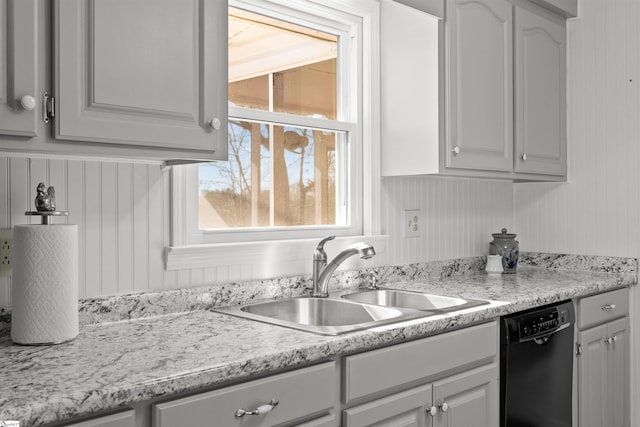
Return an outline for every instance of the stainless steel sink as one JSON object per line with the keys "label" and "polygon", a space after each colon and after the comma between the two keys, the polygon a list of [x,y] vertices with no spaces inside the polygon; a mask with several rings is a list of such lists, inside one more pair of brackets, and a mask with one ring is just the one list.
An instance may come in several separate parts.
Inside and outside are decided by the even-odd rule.
{"label": "stainless steel sink", "polygon": [[430,312],[404,309],[400,307],[387,307],[380,305],[372,305],[328,298],[299,297],[258,303],[235,307],[226,307],[215,311],[264,322],[326,335],[333,335],[360,330],[382,325],[428,316]]}
{"label": "stainless steel sink", "polygon": [[353,293],[342,295],[342,298],[355,302],[390,307],[420,310],[441,313],[461,310],[485,304],[489,304],[489,301],[482,300],[443,296],[412,291],[380,288],[375,290],[365,290]]}

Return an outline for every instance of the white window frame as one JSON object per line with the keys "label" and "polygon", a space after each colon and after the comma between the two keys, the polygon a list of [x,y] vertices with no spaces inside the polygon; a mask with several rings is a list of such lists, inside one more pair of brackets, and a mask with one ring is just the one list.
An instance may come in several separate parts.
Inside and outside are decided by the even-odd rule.
{"label": "white window frame", "polygon": [[[361,97],[356,110],[349,111],[343,123],[345,132],[353,132],[353,124],[349,119],[355,116],[358,128],[355,149],[349,150],[350,155],[362,159],[349,166],[355,168],[355,175],[361,178],[349,188],[349,198],[359,202],[350,206],[350,226],[319,226],[299,228],[269,229],[256,229],[201,231],[198,226],[198,191],[191,191],[198,186],[198,165],[188,165],[171,168],[171,245],[165,249],[165,265],[167,270],[176,270],[247,264],[259,265],[267,253],[276,250],[278,254],[278,265],[255,269],[249,278],[275,277],[279,275],[309,273],[308,269],[300,270],[320,238],[332,234],[338,235],[336,247],[365,238],[376,247],[378,254],[383,253],[387,238],[381,235],[380,204],[380,143],[379,139],[380,65],[379,51],[380,23],[380,6],[377,0],[231,0],[229,5],[252,10],[252,5],[274,9],[290,14],[302,5],[304,10],[326,16],[327,8],[334,9],[332,18],[339,23],[347,13],[361,19],[357,30],[362,40],[357,47],[359,70],[349,70],[345,72],[361,74],[361,80],[356,77],[357,87],[348,88],[352,92],[341,96],[355,96],[359,93]],[[228,115],[236,117],[249,113],[254,119],[261,113],[230,106]],[[322,119],[305,118],[301,125],[314,128],[323,128],[325,124]],[[274,113],[269,113],[269,122],[277,123]]]}

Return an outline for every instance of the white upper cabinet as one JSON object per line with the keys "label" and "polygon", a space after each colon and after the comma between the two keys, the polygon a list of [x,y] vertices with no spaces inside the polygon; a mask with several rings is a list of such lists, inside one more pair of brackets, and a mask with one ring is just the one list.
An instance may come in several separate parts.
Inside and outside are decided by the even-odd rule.
{"label": "white upper cabinet", "polygon": [[449,116],[448,125],[449,133],[446,139],[446,166],[450,168],[491,170],[508,172],[512,170],[513,146],[513,89],[512,4],[505,0],[450,0],[447,4],[448,46],[447,50],[449,87],[448,108]]}
{"label": "white upper cabinet", "polygon": [[[215,0],[112,0],[106,1],[60,0],[48,2],[33,0],[0,0],[0,152],[70,155],[74,156],[179,162],[227,160],[227,2]],[[51,101],[45,103],[45,93]]]}
{"label": "white upper cabinet", "polygon": [[103,2],[90,2],[75,0],[59,0],[55,12],[55,93],[57,104],[54,137],[67,140],[100,142],[190,151],[188,157],[207,159],[226,159],[227,95],[226,2],[210,0],[111,0]]}
{"label": "white upper cabinet", "polygon": [[534,181],[562,181],[566,179],[566,152],[565,13],[559,15],[539,5],[527,0],[448,0],[432,2],[437,6],[445,4],[444,22],[416,8],[390,0],[383,0],[381,17],[381,118],[382,174],[386,176],[436,174],[440,175]]}
{"label": "white upper cabinet", "polygon": [[439,42],[440,20],[431,15],[391,0],[381,0],[381,106],[381,166],[383,175],[405,175],[422,174],[426,170],[437,170],[440,134],[439,71]]}
{"label": "white upper cabinet", "polygon": [[36,54],[37,32],[37,0],[0,0],[0,135],[35,136],[37,127],[38,113],[37,72],[38,63]]}
{"label": "white upper cabinet", "polygon": [[566,97],[565,74],[566,51],[565,44],[566,37],[564,24],[555,20],[550,16],[545,17],[517,7],[516,12],[516,107],[516,139],[517,155],[515,161],[515,172],[550,174],[548,175],[566,175]]}

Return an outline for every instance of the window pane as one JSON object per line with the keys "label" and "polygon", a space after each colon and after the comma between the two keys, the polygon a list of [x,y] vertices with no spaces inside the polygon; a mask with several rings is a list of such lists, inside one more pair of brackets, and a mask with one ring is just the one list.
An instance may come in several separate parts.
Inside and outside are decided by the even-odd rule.
{"label": "window pane", "polygon": [[274,111],[279,112],[306,116],[319,115],[332,120],[336,120],[336,60],[332,59],[281,72],[275,73],[273,77]]}
{"label": "window pane", "polygon": [[337,36],[280,20],[234,8],[229,8],[229,100],[237,106],[308,116],[318,115],[334,120],[336,116],[337,95],[336,72]]}
{"label": "window pane", "polygon": [[229,161],[200,164],[200,229],[216,228],[327,225],[336,225],[336,150],[343,139],[335,132],[230,120],[229,127]]}

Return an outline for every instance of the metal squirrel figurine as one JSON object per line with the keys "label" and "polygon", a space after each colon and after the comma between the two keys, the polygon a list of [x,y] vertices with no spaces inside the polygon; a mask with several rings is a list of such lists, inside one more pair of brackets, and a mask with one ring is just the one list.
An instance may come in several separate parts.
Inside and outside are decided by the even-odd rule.
{"label": "metal squirrel figurine", "polygon": [[48,187],[45,194],[45,184],[41,182],[37,185],[37,195],[35,199],[35,206],[37,211],[56,211],[55,194],[55,190],[53,186]]}

